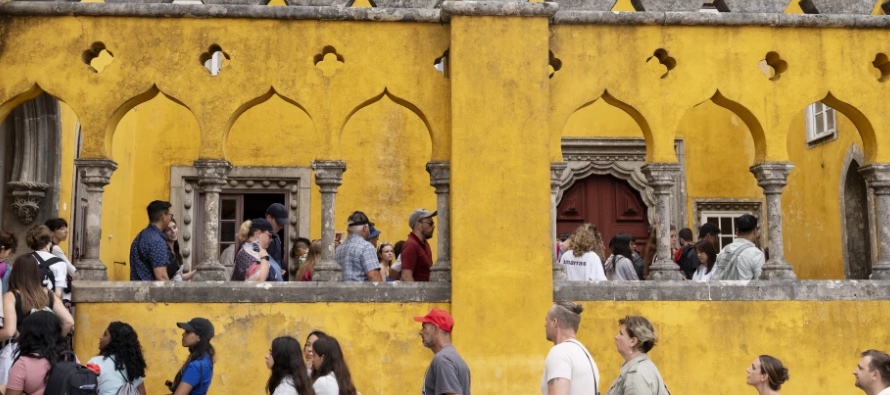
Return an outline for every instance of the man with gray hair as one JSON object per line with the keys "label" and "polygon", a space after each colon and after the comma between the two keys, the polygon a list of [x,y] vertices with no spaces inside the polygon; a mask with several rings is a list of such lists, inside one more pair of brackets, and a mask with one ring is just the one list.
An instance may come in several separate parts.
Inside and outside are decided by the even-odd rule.
{"label": "man with gray hair", "polygon": [[542,395],[587,395],[598,392],[599,372],[596,364],[585,346],[576,339],[576,334],[579,327],[583,307],[568,301],[557,301],[548,311],[545,321],[546,338],[554,344],[547,356],[541,385]]}
{"label": "man with gray hair", "polygon": [[855,382],[855,386],[863,390],[866,395],[890,395],[890,355],[880,351],[871,349],[861,353],[861,358],[856,368],[853,373],[856,378]]}
{"label": "man with gray hair", "polygon": [[348,227],[349,237],[335,250],[335,259],[342,269],[342,281],[361,281],[382,282],[383,278],[380,272],[380,267],[375,248],[366,240],[370,233],[370,226],[374,225],[363,212],[357,211],[348,217]]}

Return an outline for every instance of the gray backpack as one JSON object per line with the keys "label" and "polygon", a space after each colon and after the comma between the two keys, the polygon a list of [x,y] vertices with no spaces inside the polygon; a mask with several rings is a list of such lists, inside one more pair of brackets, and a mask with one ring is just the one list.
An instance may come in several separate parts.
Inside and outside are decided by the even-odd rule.
{"label": "gray backpack", "polygon": [[127,380],[127,376],[124,376],[122,372],[119,372],[122,376],[124,378],[125,382],[118,390],[116,394],[119,395],[139,395],[137,388],[132,381]]}

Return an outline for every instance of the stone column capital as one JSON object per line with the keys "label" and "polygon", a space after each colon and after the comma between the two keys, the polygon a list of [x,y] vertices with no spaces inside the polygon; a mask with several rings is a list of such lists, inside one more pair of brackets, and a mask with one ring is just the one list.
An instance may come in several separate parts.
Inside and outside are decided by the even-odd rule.
{"label": "stone column capital", "polygon": [[876,195],[881,195],[890,194],[890,164],[886,163],[875,163],[860,168],[859,172],[865,179]]}
{"label": "stone column capital", "polygon": [[763,162],[752,166],[748,169],[754,174],[759,186],[763,188],[765,195],[782,193],[782,190],[787,183],[787,178],[794,166],[791,162]]}
{"label": "stone column capital", "polygon": [[444,161],[432,161],[427,163],[426,168],[427,171],[430,175],[430,185],[436,188],[436,193],[446,193],[449,191],[450,183],[450,162]]}
{"label": "stone column capital", "polygon": [[676,182],[676,177],[680,176],[682,168],[680,164],[674,163],[648,163],[640,169],[646,177],[648,182],[652,186],[654,194],[670,194],[672,188]]}
{"label": "stone column capital", "polygon": [[335,193],[337,189],[342,183],[342,176],[346,169],[346,163],[343,161],[313,161],[311,167],[315,173],[315,181],[317,185],[321,187],[321,192],[326,192]]}
{"label": "stone column capital", "polygon": [[552,162],[550,166],[550,171],[551,177],[550,179],[551,193],[555,194],[558,190],[561,185],[561,181],[563,173],[568,166],[567,162]]}
{"label": "stone column capital", "polygon": [[193,165],[198,170],[198,185],[206,192],[220,192],[223,185],[226,185],[226,177],[233,167],[231,163],[225,160],[196,160]]}
{"label": "stone column capital", "polygon": [[110,183],[111,176],[118,166],[117,163],[109,159],[100,158],[102,159],[75,159],[75,163],[76,167],[80,173],[81,180],[88,188],[97,188],[101,191],[104,187]]}

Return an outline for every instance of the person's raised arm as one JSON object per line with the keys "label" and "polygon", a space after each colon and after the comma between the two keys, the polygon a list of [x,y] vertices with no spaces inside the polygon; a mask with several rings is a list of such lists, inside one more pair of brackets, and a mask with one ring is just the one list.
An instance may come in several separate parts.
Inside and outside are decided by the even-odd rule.
{"label": "person's raised arm", "polygon": [[[65,308],[64,304],[60,298],[57,298],[53,304],[52,310],[60,321],[62,328],[62,332],[63,336],[67,336],[73,328],[74,324],[74,320],[69,311]],[[50,297],[55,297],[51,295],[47,295]]]}

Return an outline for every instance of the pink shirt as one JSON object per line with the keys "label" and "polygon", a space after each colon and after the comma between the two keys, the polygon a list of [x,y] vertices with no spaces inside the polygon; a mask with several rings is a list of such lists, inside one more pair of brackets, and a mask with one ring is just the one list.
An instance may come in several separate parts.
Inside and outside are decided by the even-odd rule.
{"label": "pink shirt", "polygon": [[43,395],[45,390],[46,384],[44,380],[50,368],[50,364],[48,360],[41,358],[34,358],[23,356],[14,363],[10,370],[7,389],[22,390],[27,394],[32,395]]}

